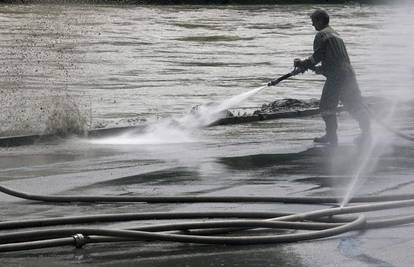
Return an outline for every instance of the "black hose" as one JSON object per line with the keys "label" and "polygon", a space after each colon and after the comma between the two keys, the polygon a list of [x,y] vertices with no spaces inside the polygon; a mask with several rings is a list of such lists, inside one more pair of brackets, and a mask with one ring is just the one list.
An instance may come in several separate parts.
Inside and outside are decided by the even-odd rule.
{"label": "black hose", "polygon": [[159,212],[137,213],[113,214],[98,215],[80,216],[62,217],[42,219],[9,221],[0,222],[0,230],[36,227],[40,227],[61,225],[85,223],[110,222],[141,220],[160,220],[189,219],[212,218],[234,218],[257,219],[266,219],[290,215],[289,213],[263,212],[218,212],[212,211],[214,212]]}
{"label": "black hose", "polygon": [[[203,203],[207,202],[211,203],[215,202],[232,203],[238,203],[242,202],[249,203],[284,203],[307,204],[319,204],[338,203],[338,197],[268,197],[246,196],[159,196],[103,196],[69,195],[61,196],[41,195],[31,194],[14,190],[4,186],[0,185],[0,192],[20,198],[37,201],[58,203],[59,202],[130,202],[153,203]],[[414,198],[414,194],[403,194],[399,195],[391,195],[362,197],[355,197],[350,200],[354,203],[363,202],[393,201],[396,200],[405,200]]]}
{"label": "black hose", "polygon": [[[351,203],[387,201],[356,206],[332,208],[295,214],[270,212],[168,212],[113,214],[83,216],[0,222],[0,231],[33,227],[40,227],[103,222],[173,219],[225,219],[232,218],[233,220],[169,223],[153,225],[138,226],[128,229],[113,229],[82,227],[70,227],[0,233],[0,252],[27,250],[71,245],[79,248],[90,243],[137,241],[163,241],[210,244],[240,245],[293,242],[328,237],[344,233],[348,231],[392,226],[410,223],[414,223],[414,215],[380,220],[366,220],[364,215],[360,214],[356,216],[344,218],[338,215],[414,206],[414,194],[356,197],[352,198]],[[204,202],[247,203],[273,203],[322,204],[337,203],[338,198],[334,197],[263,197],[241,196],[180,196],[158,197],[136,196],[96,196],[74,195],[58,196],[38,195],[21,192],[0,185],[0,192],[28,200],[57,203],[68,202],[131,202],[154,203],[200,203]],[[307,231],[272,235],[224,236],[217,235],[258,228],[265,229],[278,229]],[[366,105],[368,114],[384,127],[398,136],[410,141],[414,141],[414,137],[402,133],[393,129],[372,113]],[[284,75],[268,84],[274,85],[296,74],[296,69],[290,73]]]}
{"label": "black hose", "polygon": [[[380,210],[414,206],[414,195],[404,195],[395,196],[360,198],[369,201],[381,199],[393,200],[388,202],[365,204],[356,206],[332,208],[296,214],[269,212],[183,212],[167,213],[163,212],[141,213],[113,214],[56,218],[1,222],[0,230],[20,229],[27,227],[39,227],[102,222],[108,222],[140,220],[181,219],[232,218],[233,220],[169,223],[154,225],[137,226],[129,229],[112,229],[81,227],[70,227],[0,233],[0,252],[13,251],[71,245],[79,248],[88,243],[137,241],[146,241],[150,240],[210,244],[219,244],[238,245],[291,242],[327,237],[354,230],[389,226],[410,223],[414,222],[414,215],[404,217],[372,221],[366,221],[364,216],[360,214],[352,217],[345,217],[341,215]],[[279,198],[245,197],[171,197],[162,198],[142,197],[132,199],[128,196],[128,200],[139,200],[139,202],[177,202],[238,202],[280,202],[287,203],[293,199],[293,203],[327,203],[335,198]],[[0,191],[33,200],[53,201],[55,199],[72,202],[82,200],[87,200],[93,202],[101,201],[105,202],[119,200],[124,201],[125,197],[87,196],[83,197],[75,196],[43,196],[22,193],[0,185]],[[306,231],[273,235],[225,236],[213,236],[218,234],[258,228],[273,229],[286,229]]]}
{"label": "black hose", "polygon": [[[56,237],[61,236],[74,236],[78,234],[85,236],[97,235],[102,236],[124,238],[136,240],[151,240],[180,242],[210,244],[244,245],[251,244],[279,243],[300,241],[331,236],[343,233],[357,228],[365,223],[365,217],[360,214],[354,221],[329,228],[313,232],[299,233],[280,235],[260,236],[226,237],[193,235],[189,234],[159,233],[136,230],[121,230],[88,228],[70,228],[30,231],[4,234],[0,235],[1,242],[15,242],[15,248],[12,244],[0,245],[0,252],[38,248],[42,245],[49,247],[50,244],[45,240],[52,238],[51,242],[55,245],[57,241]],[[270,221],[226,221],[222,222],[188,223],[184,226],[187,228],[192,227],[200,228],[221,227],[238,227],[261,228],[276,228],[285,227],[293,228],[299,224],[294,225],[289,223]],[[19,243],[23,238],[27,240],[38,239],[44,240],[38,241]],[[85,239],[80,242],[85,244],[91,240]],[[63,245],[67,245],[67,241],[66,237],[61,237],[64,238]],[[72,244],[76,242],[75,236]]]}

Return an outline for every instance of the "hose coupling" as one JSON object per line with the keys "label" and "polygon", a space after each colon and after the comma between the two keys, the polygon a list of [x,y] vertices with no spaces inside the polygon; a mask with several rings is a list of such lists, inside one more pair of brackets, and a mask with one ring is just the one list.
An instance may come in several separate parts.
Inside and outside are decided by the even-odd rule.
{"label": "hose coupling", "polygon": [[77,248],[81,248],[86,244],[86,240],[85,236],[79,233],[77,234],[76,234],[72,236],[75,242],[76,249]]}

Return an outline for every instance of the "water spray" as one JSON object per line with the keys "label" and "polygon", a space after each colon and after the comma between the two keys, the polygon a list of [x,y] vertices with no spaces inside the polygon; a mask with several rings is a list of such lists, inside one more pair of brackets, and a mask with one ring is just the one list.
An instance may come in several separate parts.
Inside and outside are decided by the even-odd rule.
{"label": "water spray", "polygon": [[228,99],[221,102],[221,103],[209,106],[202,106],[199,111],[201,124],[205,126],[209,125],[221,117],[217,116],[222,112],[233,107],[234,107],[247,99],[263,90],[268,87],[277,85],[278,83],[291,77],[303,72],[305,71],[299,68],[297,66],[294,70],[276,79],[271,81],[266,85],[257,88],[241,94],[232,97]]}
{"label": "water spray", "polygon": [[211,125],[223,117],[228,109],[235,107],[242,102],[263,90],[269,86],[274,86],[282,81],[305,71],[296,67],[294,70],[276,79],[271,81],[267,84],[243,93],[233,96],[218,103],[209,103],[197,106],[189,114],[176,118],[167,118],[162,120],[147,127],[144,132],[139,134],[128,132],[119,136],[90,140],[89,142],[96,144],[127,145],[125,144],[140,145],[170,144],[196,142],[192,135],[195,130]]}
{"label": "water spray", "polygon": [[[70,195],[60,196],[37,195],[17,191],[0,185],[0,191],[12,196],[32,201],[38,201],[50,203],[124,203],[128,202],[141,203],[262,203],[332,204],[331,208],[299,213],[251,212],[220,212],[214,211],[192,212],[164,212],[109,214],[101,214],[85,216],[61,217],[30,220],[8,221],[0,222],[0,230],[6,230],[17,229],[15,232],[0,233],[0,252],[26,250],[62,246],[73,246],[80,248],[89,243],[147,241],[164,241],[209,244],[216,244],[239,245],[295,242],[330,237],[350,231],[414,223],[414,215],[387,218],[380,220],[367,219],[362,213],[397,208],[409,208],[414,207],[414,194],[367,197],[349,197],[349,202],[360,204],[346,207],[344,203],[337,208],[337,197],[264,197],[242,196],[159,196],[155,197],[135,196],[116,196]],[[217,105],[203,106],[201,122],[197,126],[206,124],[219,113],[235,105],[267,87],[263,86],[231,98]],[[86,227],[80,224],[91,223],[100,223],[151,220],[204,220],[168,223],[152,225],[140,225],[125,229],[120,229],[96,227]],[[244,231],[258,228],[271,230],[279,229],[277,234],[261,235],[243,235]],[[296,68],[291,72],[268,83],[267,86],[274,86],[286,79],[303,72],[303,70]],[[295,230],[295,232],[280,234],[280,230]],[[177,123],[182,124],[190,117],[183,117]],[[46,226],[53,226],[53,229],[42,229]],[[355,215],[343,217],[344,213]],[[24,228],[33,228],[24,232]],[[231,236],[224,235],[232,232]]]}

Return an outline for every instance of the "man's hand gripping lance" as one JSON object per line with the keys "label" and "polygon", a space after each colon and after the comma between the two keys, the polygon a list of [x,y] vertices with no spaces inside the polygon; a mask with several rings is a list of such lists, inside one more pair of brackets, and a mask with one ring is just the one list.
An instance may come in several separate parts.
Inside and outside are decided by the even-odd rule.
{"label": "man's hand gripping lance", "polygon": [[291,72],[284,75],[274,80],[271,81],[266,85],[270,86],[274,86],[276,85],[282,81],[296,75],[300,73],[302,73],[306,71],[307,70],[299,67],[295,67]]}

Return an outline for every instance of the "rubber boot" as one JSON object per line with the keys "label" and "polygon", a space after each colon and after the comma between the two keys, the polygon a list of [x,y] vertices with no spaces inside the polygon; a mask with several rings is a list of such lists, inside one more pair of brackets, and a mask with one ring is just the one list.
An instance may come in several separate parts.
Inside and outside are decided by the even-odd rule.
{"label": "rubber boot", "polygon": [[337,119],[336,115],[329,115],[327,116],[323,116],[324,121],[326,126],[326,133],[324,136],[315,138],[314,141],[315,143],[328,144],[336,146],[338,142],[337,133]]}
{"label": "rubber boot", "polygon": [[361,130],[361,134],[356,139],[355,137],[354,143],[359,145],[369,143],[371,140],[371,126],[370,119],[367,113],[365,112],[361,114],[360,115],[357,120],[359,124],[359,126]]}

